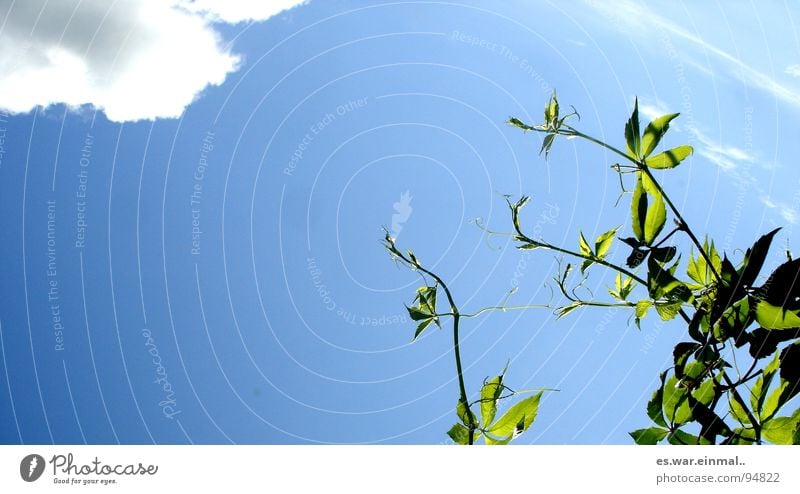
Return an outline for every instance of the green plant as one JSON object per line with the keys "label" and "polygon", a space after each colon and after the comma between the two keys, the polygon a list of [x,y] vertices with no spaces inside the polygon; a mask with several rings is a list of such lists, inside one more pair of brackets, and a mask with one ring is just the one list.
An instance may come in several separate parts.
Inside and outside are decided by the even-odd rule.
{"label": "green plant", "polygon": [[[716,249],[713,240],[700,240],[678,210],[655,175],[681,165],[693,152],[692,146],[683,145],[655,153],[676,114],[668,114],[654,120],[641,129],[637,101],[624,129],[625,151],[582,132],[567,123],[571,117],[580,118],[575,110],[561,117],[555,92],[545,107],[543,124],[531,125],[512,117],[508,123],[522,130],[544,134],[540,152],[547,157],[557,137],[580,138],[604,148],[621,159],[610,167],[618,174],[623,194],[631,193],[630,218],[631,236],[618,238],[632,250],[623,263],[615,261],[609,253],[621,227],[612,228],[597,237],[592,245],[580,232],[577,249],[565,248],[525,234],[520,215],[529,198],[507,199],[517,249],[550,250],[581,262],[580,271],[567,264],[553,278],[565,302],[554,307],[550,304],[519,308],[550,307],[559,318],[585,306],[613,307],[630,311],[638,328],[648,313],[654,310],[663,321],[678,319],[686,326],[685,339],[673,347],[673,366],[660,374],[660,384],[647,404],[647,414],[654,426],[629,433],[637,444],[654,444],[664,441],[674,444],[800,444],[800,407],[790,414],[783,409],[800,391],[800,261],[790,256],[764,279],[761,273],[777,229],[758,238],[737,264]],[[473,431],[484,432],[471,412],[463,384],[458,347],[458,323],[460,316],[448,290],[438,277],[423,268],[412,254],[400,254],[387,234],[387,248],[406,265],[432,277],[436,283],[417,295],[418,305],[408,311],[419,324],[417,334],[444,315],[453,316],[456,358],[460,384],[459,415],[468,432],[467,443],[473,443]],[[582,286],[589,270],[601,267],[616,272],[614,287],[608,287],[608,298],[586,300],[577,295],[576,286]],[[435,308],[435,287],[444,287],[452,312],[438,315]],[[690,245],[675,244],[682,235]],[[666,229],[670,216],[674,223]]]}
{"label": "green plant", "polygon": [[[459,394],[455,411],[459,420],[447,433],[456,444],[472,445],[482,437],[486,445],[505,445],[527,430],[536,418],[542,393],[548,389],[526,390],[514,390],[506,385],[504,380],[507,367],[498,375],[483,381],[479,398],[470,402],[464,381],[459,338],[460,323],[464,319],[474,318],[488,311],[526,309],[538,306],[509,306],[485,307],[472,314],[461,312],[449,288],[440,276],[424,267],[412,251],[400,252],[387,230],[384,240],[384,245],[395,261],[419,273],[424,283],[418,290],[411,306],[406,306],[410,318],[418,324],[414,336],[414,340],[432,324],[441,327],[442,318],[452,319],[453,346],[459,389]],[[508,409],[501,417],[497,418],[498,405],[503,401],[516,395],[535,393],[520,400]],[[443,289],[449,308],[449,312],[439,312],[437,308],[437,295],[439,288]],[[477,404],[480,409],[480,418],[472,410]]]}

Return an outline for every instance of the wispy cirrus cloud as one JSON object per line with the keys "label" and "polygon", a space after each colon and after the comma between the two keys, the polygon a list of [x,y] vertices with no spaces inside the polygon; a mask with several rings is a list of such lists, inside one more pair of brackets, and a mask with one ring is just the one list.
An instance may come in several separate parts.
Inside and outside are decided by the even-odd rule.
{"label": "wispy cirrus cloud", "polygon": [[[643,39],[652,39],[654,29],[660,29],[664,32],[688,43],[705,56],[711,56],[723,63],[729,76],[741,81],[754,88],[768,92],[777,98],[800,109],[800,92],[777,81],[772,77],[758,70],[727,51],[688,31],[680,25],[660,15],[644,4],[627,0],[616,2],[602,2],[589,0],[587,4],[611,19],[614,24],[625,28],[625,32]],[[791,65],[785,70],[788,75],[800,76],[800,65]],[[705,71],[709,70],[693,62],[692,64]]]}

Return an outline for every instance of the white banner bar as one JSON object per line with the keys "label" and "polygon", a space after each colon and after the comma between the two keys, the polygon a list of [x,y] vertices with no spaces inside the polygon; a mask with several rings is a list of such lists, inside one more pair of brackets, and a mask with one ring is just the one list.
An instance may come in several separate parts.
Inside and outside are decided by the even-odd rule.
{"label": "white banner bar", "polygon": [[562,492],[628,490],[640,492],[750,492],[767,493],[800,492],[800,447],[761,447],[569,446],[457,447],[453,446],[2,446],[0,450],[0,493],[100,491],[111,493],[165,492],[169,490],[203,489],[197,492],[287,492],[408,493],[415,490],[450,492],[459,487],[471,492],[500,492],[504,489],[523,488],[528,492],[558,489]]}

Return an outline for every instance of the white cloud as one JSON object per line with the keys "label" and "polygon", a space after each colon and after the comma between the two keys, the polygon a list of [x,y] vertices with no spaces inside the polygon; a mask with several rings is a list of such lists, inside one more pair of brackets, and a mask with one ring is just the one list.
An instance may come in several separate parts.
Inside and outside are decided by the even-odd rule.
{"label": "white cloud", "polygon": [[305,4],[309,0],[271,0],[267,1],[239,0],[196,0],[186,5],[187,10],[200,13],[215,22],[236,23],[247,21],[260,21],[265,20],[283,11]]}
{"label": "white cloud", "polygon": [[796,77],[800,77],[800,64],[793,64],[786,67],[784,72],[789,75]]}
{"label": "white cloud", "polygon": [[749,166],[756,161],[755,157],[747,151],[735,146],[725,145],[709,136],[694,126],[688,130],[700,145],[696,147],[699,154],[726,171],[733,171],[739,168],[739,165],[745,164]]}
{"label": "white cloud", "polygon": [[784,220],[791,224],[797,224],[798,220],[798,212],[796,206],[781,202],[776,201],[767,195],[761,196],[761,202],[767,207],[776,210]]}
{"label": "white cloud", "polygon": [[[31,111],[34,107],[62,103],[74,108],[87,104],[104,111],[110,120],[117,121],[178,117],[206,86],[222,84],[228,74],[237,69],[240,59],[226,48],[209,20],[243,19],[262,20],[298,2],[251,2],[253,15],[245,15],[244,2],[233,0],[221,1],[205,0],[197,5],[181,0],[118,0],[114,3],[103,0],[28,0],[22,1],[0,0],[0,103],[0,107],[15,113]],[[270,10],[259,5],[270,3]]]}

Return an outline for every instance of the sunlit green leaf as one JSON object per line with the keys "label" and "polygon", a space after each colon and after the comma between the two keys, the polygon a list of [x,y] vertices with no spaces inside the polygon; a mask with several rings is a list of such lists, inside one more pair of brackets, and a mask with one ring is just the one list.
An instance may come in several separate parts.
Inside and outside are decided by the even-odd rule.
{"label": "sunlit green leaf", "polygon": [[493,437],[488,434],[484,434],[486,445],[505,445],[511,442],[514,436],[512,435],[503,438],[499,438]]}
{"label": "sunlit green leaf", "polygon": [[693,153],[693,148],[688,145],[683,145],[655,155],[646,159],[645,163],[649,168],[656,169],[667,169],[674,168],[690,155]]}
{"label": "sunlit green leaf", "polygon": [[729,400],[731,414],[738,423],[745,425],[749,425],[750,421],[744,408],[731,394]]}
{"label": "sunlit green leaf", "polygon": [[468,444],[469,430],[462,424],[456,422],[447,433],[450,438],[457,444],[464,445]]}
{"label": "sunlit green leaf", "polygon": [[493,436],[503,438],[511,436],[515,437],[528,429],[535,419],[538,412],[539,403],[542,394],[541,392],[532,396],[522,399],[514,405],[500,418],[491,426],[486,431]]}
{"label": "sunlit green leaf", "polygon": [[486,382],[481,391],[481,400],[480,404],[481,412],[481,418],[485,428],[491,425],[494,420],[497,409],[497,403],[502,393],[503,388],[502,383],[503,376],[499,375]]}
{"label": "sunlit green leaf", "polygon": [[649,427],[651,428],[641,429],[628,433],[634,440],[637,445],[654,445],[665,438],[669,432],[668,430],[656,427]]}
{"label": "sunlit green leaf", "polygon": [[672,377],[665,382],[663,396],[663,407],[664,415],[668,422],[678,425],[685,423],[692,418],[691,410],[688,404],[686,389],[678,384],[677,378]]}
{"label": "sunlit green leaf", "polygon": [[762,436],[773,444],[788,445],[793,443],[793,435],[799,419],[791,417],[776,417],[767,421],[762,424]]}
{"label": "sunlit green leaf", "polygon": [[674,319],[678,314],[683,304],[680,300],[676,302],[659,302],[655,303],[655,308],[662,320],[666,321]]}
{"label": "sunlit green leaf", "polygon": [[647,298],[646,300],[641,300],[636,303],[635,312],[635,316],[638,320],[644,317],[651,306],[652,308],[653,302]]}
{"label": "sunlit green leaf", "polygon": [[556,94],[556,92],[554,91],[548,103],[546,104],[544,112],[545,123],[549,126],[554,125],[558,119],[559,113],[559,106]]}
{"label": "sunlit green leaf", "polygon": [[704,438],[700,438],[692,434],[686,433],[684,430],[676,429],[670,434],[667,439],[670,444],[677,445],[707,445],[711,443]]}
{"label": "sunlit green leaf", "polygon": [[653,195],[653,201],[647,210],[644,226],[644,242],[649,245],[654,241],[663,228],[666,222],[666,208],[662,193],[656,191],[656,194]]}
{"label": "sunlit green leaf", "polygon": [[613,243],[614,236],[619,228],[620,227],[616,227],[598,236],[595,242],[595,256],[599,258],[604,258]]}
{"label": "sunlit green leaf", "polygon": [[765,301],[761,301],[756,305],[755,315],[757,322],[766,329],[776,330],[789,329],[800,327],[800,312],[796,311],[783,310],[781,307],[777,307]]}
{"label": "sunlit green leaf", "polygon": [[668,130],[670,122],[680,114],[675,113],[662,116],[655,119],[646,127],[642,137],[642,141],[641,145],[642,149],[642,156],[645,158],[650,155],[657,146],[663,136]]}
{"label": "sunlit green leaf", "polygon": [[755,440],[755,431],[751,428],[746,428],[736,428],[732,430],[733,435],[728,444],[735,445],[749,445],[754,444]]}

